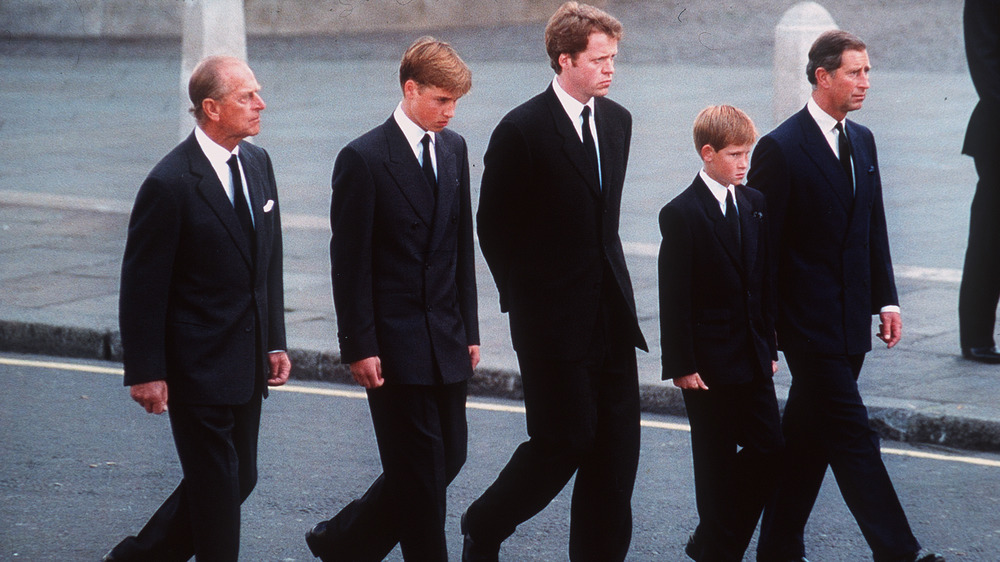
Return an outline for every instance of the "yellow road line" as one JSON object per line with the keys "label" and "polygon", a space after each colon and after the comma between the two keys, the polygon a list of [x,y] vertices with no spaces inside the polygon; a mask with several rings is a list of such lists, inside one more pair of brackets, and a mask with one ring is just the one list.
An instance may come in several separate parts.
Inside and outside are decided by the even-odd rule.
{"label": "yellow road line", "polygon": [[123,376],[125,371],[121,368],[112,368],[70,363],[26,360],[0,357],[0,364],[14,366],[20,366],[52,369],[118,375]]}
{"label": "yellow road line", "polygon": [[[60,362],[28,360],[0,357],[0,365],[20,366],[123,376],[124,369]],[[882,453],[896,456],[962,463],[1000,469],[1000,461],[967,456],[888,448],[882,448]],[[366,399],[365,391],[333,389],[290,384],[271,389],[277,391],[357,399]],[[485,402],[469,401],[466,406],[471,409],[521,414],[525,413],[525,407]],[[649,420],[641,420],[641,426],[650,428],[689,432],[691,427],[687,424]]]}

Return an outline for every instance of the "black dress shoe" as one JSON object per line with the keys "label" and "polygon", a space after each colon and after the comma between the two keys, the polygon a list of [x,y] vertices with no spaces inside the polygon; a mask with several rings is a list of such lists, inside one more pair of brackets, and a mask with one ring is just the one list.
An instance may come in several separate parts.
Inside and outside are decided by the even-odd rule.
{"label": "black dress shoe", "polygon": [[937,553],[932,552],[926,549],[922,549],[914,554],[913,562],[946,562],[946,559],[941,555]]}
{"label": "black dress shoe", "polygon": [[334,562],[333,556],[330,552],[330,538],[326,530],[326,521],[322,521],[317,524],[305,534],[305,540],[312,554],[323,562]]}
{"label": "black dress shoe", "polygon": [[970,360],[990,364],[1000,364],[1000,351],[994,346],[987,347],[977,347],[963,348],[962,353],[963,357]]}
{"label": "black dress shoe", "polygon": [[482,541],[478,541],[474,540],[467,530],[466,517],[466,512],[461,516],[460,525],[461,531],[464,537],[463,541],[462,562],[498,562],[500,545],[499,543],[493,544],[488,544]]}

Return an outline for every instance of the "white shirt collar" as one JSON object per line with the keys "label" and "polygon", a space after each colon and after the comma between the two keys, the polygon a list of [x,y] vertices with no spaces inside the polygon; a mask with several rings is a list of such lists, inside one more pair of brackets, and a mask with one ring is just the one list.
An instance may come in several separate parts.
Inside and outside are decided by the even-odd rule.
{"label": "white shirt collar", "polygon": [[432,154],[434,153],[433,149],[436,140],[435,133],[430,131],[426,131],[410,119],[405,113],[402,108],[402,102],[400,102],[393,114],[394,119],[400,128],[419,161],[422,154],[422,139],[425,134],[429,134],[431,142]]}
{"label": "white shirt collar", "polygon": [[[835,155],[839,157],[839,133],[835,128],[838,121],[823,110],[815,101],[811,96],[807,102],[807,109],[810,114],[819,127]],[[846,136],[846,125],[844,125],[845,129]]]}
{"label": "white shirt collar", "polygon": [[214,168],[220,163],[228,170],[228,166],[227,162],[232,155],[238,155],[239,151],[239,146],[230,151],[220,145],[213,140],[197,125],[195,128],[195,136],[202,150]]}
{"label": "white shirt collar", "polygon": [[585,105],[591,108],[591,117],[592,128],[594,125],[594,99],[592,96],[586,104],[581,103],[565,91],[558,82],[558,75],[553,79],[552,86],[554,91],[560,103],[573,123],[578,133],[582,137],[582,125],[581,114]]}
{"label": "white shirt collar", "polygon": [[735,190],[734,185],[724,186],[709,176],[703,168],[702,168],[699,175],[708,188],[713,197],[718,201],[723,214],[726,212],[726,203],[727,193],[731,191],[733,194],[733,199],[735,202]]}
{"label": "white shirt collar", "polygon": [[[228,161],[231,156],[239,154],[239,144],[231,152],[211,139],[197,124],[194,130],[195,137],[202,151],[208,159],[231,203],[233,202],[233,184]],[[244,193],[247,192],[247,185],[241,164],[240,163],[241,180],[244,187]]]}

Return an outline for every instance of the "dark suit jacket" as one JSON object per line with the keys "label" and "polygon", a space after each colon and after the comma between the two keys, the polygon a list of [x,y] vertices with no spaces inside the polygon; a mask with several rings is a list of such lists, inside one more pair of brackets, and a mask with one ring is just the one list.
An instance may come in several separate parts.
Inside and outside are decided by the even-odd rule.
{"label": "dark suit jacket", "polygon": [[980,99],[975,108],[969,122],[962,153],[976,157],[995,158],[1000,144],[1000,130],[997,126],[1000,121],[1000,8],[995,0],[966,0],[963,14],[965,44],[968,63],[972,80]]}
{"label": "dark suit jacket", "polygon": [[551,87],[508,113],[494,130],[487,149],[477,218],[480,244],[499,291],[501,311],[509,312],[513,345],[517,351],[575,360],[586,355],[597,325],[605,266],[609,268],[629,321],[623,328],[633,345],[647,350],[636,316],[633,292],[618,231],[622,191],[630,146],[631,116],[626,109],[606,98],[596,98],[594,116],[598,133],[603,189],[598,186],[578,134]]}
{"label": "dark suit jacket", "polygon": [[240,143],[240,155],[251,196],[256,235],[256,261],[222,185],[192,133],[156,165],[139,189],[131,215],[122,269],[119,311],[126,385],[166,379],[171,400],[195,404],[230,405],[247,403],[255,388],[254,372],[264,378],[268,372],[267,351],[286,348],[283,310],[282,243],[277,191],[271,162],[266,151],[247,142]]}
{"label": "dark suit jacket", "polygon": [[871,316],[887,305],[899,305],[891,262],[875,143],[870,129],[846,120],[846,130],[852,149],[856,188],[853,197],[848,179],[815,121],[804,107],[760,140],[752,156],[748,184],[764,193],[767,199],[775,260],[778,310],[776,324],[779,347],[786,351],[831,354],[863,354],[871,349]]}
{"label": "dark suit jacket", "polygon": [[437,201],[401,129],[392,118],[350,143],[338,154],[333,173],[331,264],[342,360],[347,363],[379,355],[386,384],[439,384],[435,360],[445,384],[467,380],[472,374],[468,346],[479,344],[477,300],[467,148],[463,137],[446,129],[437,134],[435,146],[438,169],[438,194]]}
{"label": "dark suit jacket", "polygon": [[773,292],[770,282],[764,196],[755,189],[737,186],[736,199],[741,225],[742,249],[737,243],[716,200],[700,176],[696,176],[694,183],[660,210],[659,220],[662,237],[658,267],[663,379],[667,380],[697,372],[710,388],[717,384],[742,384],[750,382],[756,376],[772,376],[771,361],[777,359],[773,318]]}

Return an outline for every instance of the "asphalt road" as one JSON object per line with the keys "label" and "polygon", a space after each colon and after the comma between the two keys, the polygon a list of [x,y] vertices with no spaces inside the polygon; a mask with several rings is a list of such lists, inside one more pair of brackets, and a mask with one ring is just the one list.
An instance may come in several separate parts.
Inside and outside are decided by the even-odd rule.
{"label": "asphalt road", "polygon": [[[0,354],[0,559],[43,561],[96,560],[124,535],[135,532],[181,478],[166,417],[148,415],[130,400],[121,383],[119,364],[81,361]],[[294,383],[265,401],[261,436],[260,485],[244,506],[242,559],[250,561],[313,561],[301,537],[316,520],[328,517],[364,490],[380,470],[366,404],[356,388],[332,385]],[[883,447],[885,459],[918,538],[926,545],[947,554],[949,560],[995,562],[1000,555],[1000,456],[910,446],[886,442]],[[681,549],[695,520],[688,436],[682,418],[645,416],[641,462],[634,500],[635,524],[630,560],[685,560]],[[518,402],[474,399],[469,401],[470,459],[450,489],[448,534],[452,560],[460,557],[459,514],[489,484],[525,435],[523,415]],[[810,560],[828,562],[870,560],[866,545],[838,494],[832,475],[828,477],[807,530]],[[569,495],[565,490],[545,511],[519,529],[501,551],[503,560],[566,560]],[[400,560],[398,548],[389,559]]]}

